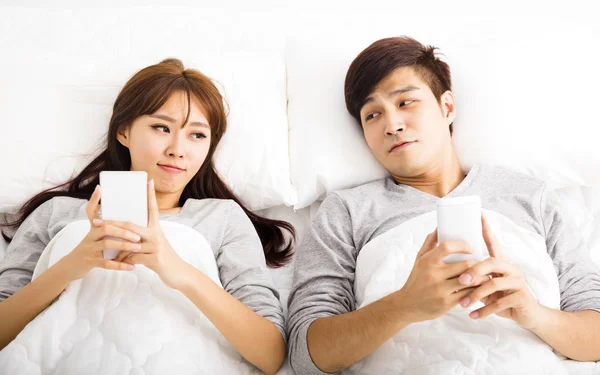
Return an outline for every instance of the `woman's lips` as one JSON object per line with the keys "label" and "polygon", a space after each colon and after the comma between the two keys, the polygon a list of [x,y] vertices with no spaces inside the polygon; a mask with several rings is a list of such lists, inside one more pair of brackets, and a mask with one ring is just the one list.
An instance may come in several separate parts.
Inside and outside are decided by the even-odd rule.
{"label": "woman's lips", "polygon": [[166,165],[160,165],[159,163],[159,167],[168,172],[175,173],[180,173],[186,171],[183,169],[172,166]]}

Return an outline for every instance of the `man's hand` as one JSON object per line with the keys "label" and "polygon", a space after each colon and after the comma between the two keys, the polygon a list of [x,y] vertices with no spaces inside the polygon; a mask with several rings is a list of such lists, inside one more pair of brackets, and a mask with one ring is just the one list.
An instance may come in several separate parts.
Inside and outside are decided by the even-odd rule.
{"label": "man's hand", "polygon": [[472,281],[487,277],[489,280],[464,297],[460,302],[461,306],[467,307],[480,300],[487,306],[474,311],[469,315],[473,319],[479,319],[493,314],[513,320],[526,329],[533,329],[540,306],[529,290],[527,283],[518,265],[511,263],[507,261],[497,240],[491,230],[487,221],[482,216],[483,236],[489,252],[490,258],[476,264],[461,275],[458,279],[464,287],[473,286]]}
{"label": "man's hand", "polygon": [[477,276],[470,285],[465,285],[459,281],[458,276],[475,266],[475,261],[466,261],[453,264],[446,264],[442,261],[449,255],[457,253],[473,253],[466,241],[447,241],[437,245],[437,228],[433,233],[429,234],[417,256],[411,273],[405,285],[396,293],[403,318],[411,322],[415,322],[434,319],[446,313],[458,304],[460,300],[473,291],[475,287],[490,279],[485,275]]}

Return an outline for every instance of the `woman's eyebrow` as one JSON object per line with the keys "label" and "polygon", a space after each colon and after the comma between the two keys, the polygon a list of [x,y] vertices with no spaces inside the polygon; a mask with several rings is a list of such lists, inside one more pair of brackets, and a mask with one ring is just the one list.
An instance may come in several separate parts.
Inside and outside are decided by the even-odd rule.
{"label": "woman's eyebrow", "polygon": [[[148,116],[151,117],[161,119],[165,121],[173,123],[177,121],[176,120],[166,115],[158,114],[152,114]],[[189,125],[192,126],[197,126],[204,127],[210,129],[210,127],[207,123],[203,122],[196,121],[194,122],[190,122]]]}

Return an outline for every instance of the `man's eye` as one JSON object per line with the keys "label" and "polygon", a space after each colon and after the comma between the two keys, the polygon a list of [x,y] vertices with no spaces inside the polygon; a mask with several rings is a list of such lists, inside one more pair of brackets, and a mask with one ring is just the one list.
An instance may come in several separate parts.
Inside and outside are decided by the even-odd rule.
{"label": "man's eye", "polygon": [[415,101],[413,100],[408,100],[400,102],[399,107],[403,107],[412,103],[413,102]]}
{"label": "man's eye", "polygon": [[167,126],[161,125],[153,125],[152,128],[156,129],[162,132],[169,133],[169,128]]}
{"label": "man's eye", "polygon": [[376,113],[370,113],[372,114],[368,114],[365,119],[367,121],[372,119],[378,116],[380,114]]}

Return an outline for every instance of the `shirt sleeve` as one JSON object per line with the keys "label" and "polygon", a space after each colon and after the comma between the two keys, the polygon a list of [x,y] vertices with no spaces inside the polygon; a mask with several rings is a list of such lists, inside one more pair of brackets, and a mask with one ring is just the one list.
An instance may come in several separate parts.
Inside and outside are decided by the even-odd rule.
{"label": "shirt sleeve", "polygon": [[263,248],[259,237],[250,219],[238,204],[232,201],[224,234],[222,245],[216,259],[221,281],[225,290],[243,303],[253,311],[274,323],[280,331],[285,341],[286,338],[283,311],[279,299],[279,293],[275,288],[271,275],[267,266]]}
{"label": "shirt sleeve", "polygon": [[590,252],[580,233],[561,207],[562,203],[554,192],[548,191],[546,187],[542,193],[541,202],[541,212],[546,235],[546,243],[548,251],[553,261],[558,278],[561,297],[561,310],[571,312],[586,310],[594,310],[600,312],[600,271],[596,264],[591,260]]}
{"label": "shirt sleeve", "polygon": [[322,204],[296,253],[294,280],[288,303],[289,358],[291,366],[297,374],[326,374],[318,369],[312,360],[308,351],[307,334],[310,324],[319,318],[340,315],[355,310],[354,282],[357,253],[353,239],[351,217],[346,207],[338,195],[334,193],[328,196]]}
{"label": "shirt sleeve", "polygon": [[0,263],[0,301],[4,300],[12,295],[31,282],[34,269],[42,253],[46,246],[50,241],[49,234],[49,225],[53,209],[53,201],[49,200],[42,204],[33,212],[29,215],[15,233],[7,247],[5,256]]}

